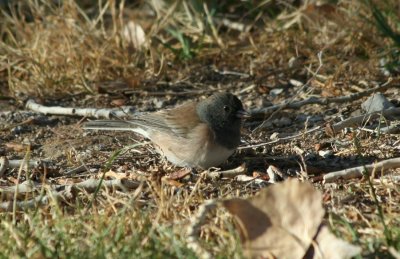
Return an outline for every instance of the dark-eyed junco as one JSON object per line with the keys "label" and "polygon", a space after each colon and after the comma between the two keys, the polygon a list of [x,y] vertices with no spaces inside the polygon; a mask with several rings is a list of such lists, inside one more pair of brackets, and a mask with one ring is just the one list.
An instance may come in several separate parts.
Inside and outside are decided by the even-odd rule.
{"label": "dark-eyed junco", "polygon": [[228,93],[219,93],[199,102],[189,102],[175,108],[137,116],[129,120],[124,121],[112,120],[105,120],[91,121],[84,124],[84,129],[113,130],[130,130],[140,134],[151,140],[160,154],[166,157],[169,161],[178,166],[195,168],[196,167],[206,168],[217,166],[226,160],[236,149],[240,143],[240,137],[241,119],[247,115],[240,100],[235,95]]}

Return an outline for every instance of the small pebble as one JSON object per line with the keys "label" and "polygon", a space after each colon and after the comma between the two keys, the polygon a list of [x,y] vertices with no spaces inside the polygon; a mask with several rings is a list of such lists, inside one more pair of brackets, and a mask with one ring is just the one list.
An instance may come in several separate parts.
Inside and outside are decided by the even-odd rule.
{"label": "small pebble", "polygon": [[319,153],[318,154],[322,157],[327,158],[332,157],[334,156],[334,152],[331,150],[321,150],[317,152]]}

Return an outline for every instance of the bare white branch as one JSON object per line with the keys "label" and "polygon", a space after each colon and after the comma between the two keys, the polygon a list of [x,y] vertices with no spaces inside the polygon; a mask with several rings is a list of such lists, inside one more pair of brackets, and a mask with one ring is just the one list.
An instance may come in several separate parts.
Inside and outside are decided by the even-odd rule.
{"label": "bare white branch", "polygon": [[247,169],[245,164],[243,164],[238,167],[233,169],[222,171],[207,171],[205,172],[205,176],[208,178],[216,179],[217,178],[233,178],[237,176],[238,175],[245,173]]}
{"label": "bare white branch", "polygon": [[[74,197],[74,194],[80,191],[84,191],[91,193],[95,191],[100,183],[103,188],[109,188],[121,190],[125,191],[139,187],[140,183],[128,179],[124,179],[104,180],[101,183],[101,179],[89,179],[82,182],[70,185],[51,185],[47,187],[51,189],[47,195],[41,196],[36,197],[32,199],[24,201],[17,201],[13,200],[1,203],[0,204],[0,210],[12,211],[14,201],[16,206],[16,210],[23,210],[35,207],[39,205],[43,205],[48,204],[52,200],[66,200]],[[0,188],[0,193],[14,193],[17,189],[19,193],[26,192],[32,192],[40,190],[43,187],[39,184],[36,184],[31,181],[26,181],[17,186],[13,186]]]}
{"label": "bare white branch", "polygon": [[400,166],[400,157],[396,157],[398,158],[394,158],[386,160],[381,161],[373,164],[346,169],[334,172],[329,173],[323,176],[323,182],[326,183],[330,183],[334,182],[339,179],[349,179],[362,177],[365,171],[366,170],[368,174],[372,173],[374,170],[378,172],[380,172],[388,169],[399,168]]}
{"label": "bare white branch", "polygon": [[357,116],[349,118],[340,122],[336,123],[332,126],[333,131],[336,133],[343,129],[347,127],[350,127],[358,125],[364,122],[373,118],[378,118],[381,116],[387,117],[390,116],[400,117],[400,108],[391,108],[393,109],[389,109],[381,111],[374,112],[367,114]]}
{"label": "bare white branch", "polygon": [[122,118],[131,116],[134,112],[134,108],[131,106],[124,106],[116,108],[107,109],[105,108],[101,109],[91,108],[77,108],[54,106],[46,106],[39,104],[32,100],[28,100],[26,104],[26,108],[39,113],[55,115],[71,115],[78,116],[91,117],[99,119],[101,118],[110,119],[114,117]]}

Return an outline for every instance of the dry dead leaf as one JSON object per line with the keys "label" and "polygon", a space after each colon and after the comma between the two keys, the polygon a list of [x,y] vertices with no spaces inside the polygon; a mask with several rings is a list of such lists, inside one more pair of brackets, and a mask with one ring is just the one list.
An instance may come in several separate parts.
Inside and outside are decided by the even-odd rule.
{"label": "dry dead leaf", "polygon": [[184,169],[181,169],[172,173],[169,177],[169,179],[174,180],[179,180],[185,177],[191,173],[192,171],[193,170],[186,168],[182,168]]}
{"label": "dry dead leaf", "polygon": [[125,26],[123,30],[123,36],[125,40],[132,44],[134,48],[139,49],[145,46],[146,40],[146,36],[144,31],[140,25],[132,21],[129,21]]}
{"label": "dry dead leaf", "polygon": [[111,105],[118,107],[122,106],[126,104],[127,100],[123,98],[118,98],[120,99],[115,99],[111,101]]}
{"label": "dry dead leaf", "polygon": [[183,186],[184,186],[184,184],[177,181],[169,178],[167,177],[163,177],[162,179],[164,183],[169,185],[172,186],[179,188]]}
{"label": "dry dead leaf", "polygon": [[325,132],[328,136],[333,137],[335,136],[335,132],[333,128],[332,124],[328,123],[329,124],[326,124],[325,128]]}
{"label": "dry dead leaf", "polygon": [[115,171],[110,170],[105,173],[105,178],[118,179],[125,179],[127,178],[125,173],[113,172]]}
{"label": "dry dead leaf", "polygon": [[7,148],[16,152],[25,152],[29,149],[27,148],[31,148],[31,146],[26,144],[14,143],[6,143],[5,145]]}
{"label": "dry dead leaf", "polygon": [[315,240],[317,245],[314,248],[314,256],[306,257],[307,258],[321,259],[325,258],[334,259],[338,259],[349,258],[361,253],[360,247],[352,245],[345,241],[338,238],[330,232],[327,226],[322,226]]}
{"label": "dry dead leaf", "polygon": [[[298,258],[303,258],[309,249],[315,241],[313,241],[320,227],[325,212],[322,206],[322,195],[310,183],[301,183],[296,180],[288,180],[283,183],[275,185],[262,190],[257,196],[247,199],[234,199],[226,200],[222,203],[237,219],[240,228],[245,254],[249,257]],[[325,254],[330,254],[330,250],[339,250],[339,248],[331,249],[326,241],[333,241],[332,236],[317,236],[317,242],[321,241],[318,251],[323,251],[318,255]],[[356,249],[352,249],[346,250],[345,244],[350,247],[355,248],[344,241],[337,239],[341,242],[334,244],[345,250],[341,258],[348,258],[356,254]],[[324,228],[319,234],[326,235]],[[313,256],[309,258],[321,258]]]}
{"label": "dry dead leaf", "polygon": [[337,12],[337,9],[335,5],[331,4],[323,4],[311,3],[306,6],[305,12],[306,14],[310,14],[314,13],[317,15],[323,16],[327,16],[332,15]]}
{"label": "dry dead leaf", "polygon": [[268,174],[265,173],[260,171],[254,171],[252,175],[254,178],[258,178],[263,180],[265,181],[269,181],[269,177]]}

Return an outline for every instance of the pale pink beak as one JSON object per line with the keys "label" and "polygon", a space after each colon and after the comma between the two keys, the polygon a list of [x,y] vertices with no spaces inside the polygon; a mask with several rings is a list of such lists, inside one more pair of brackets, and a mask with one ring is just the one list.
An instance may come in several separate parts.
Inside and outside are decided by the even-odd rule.
{"label": "pale pink beak", "polygon": [[236,114],[236,117],[243,119],[241,118],[249,118],[251,117],[250,113],[246,112],[248,111],[243,110],[239,110]]}

